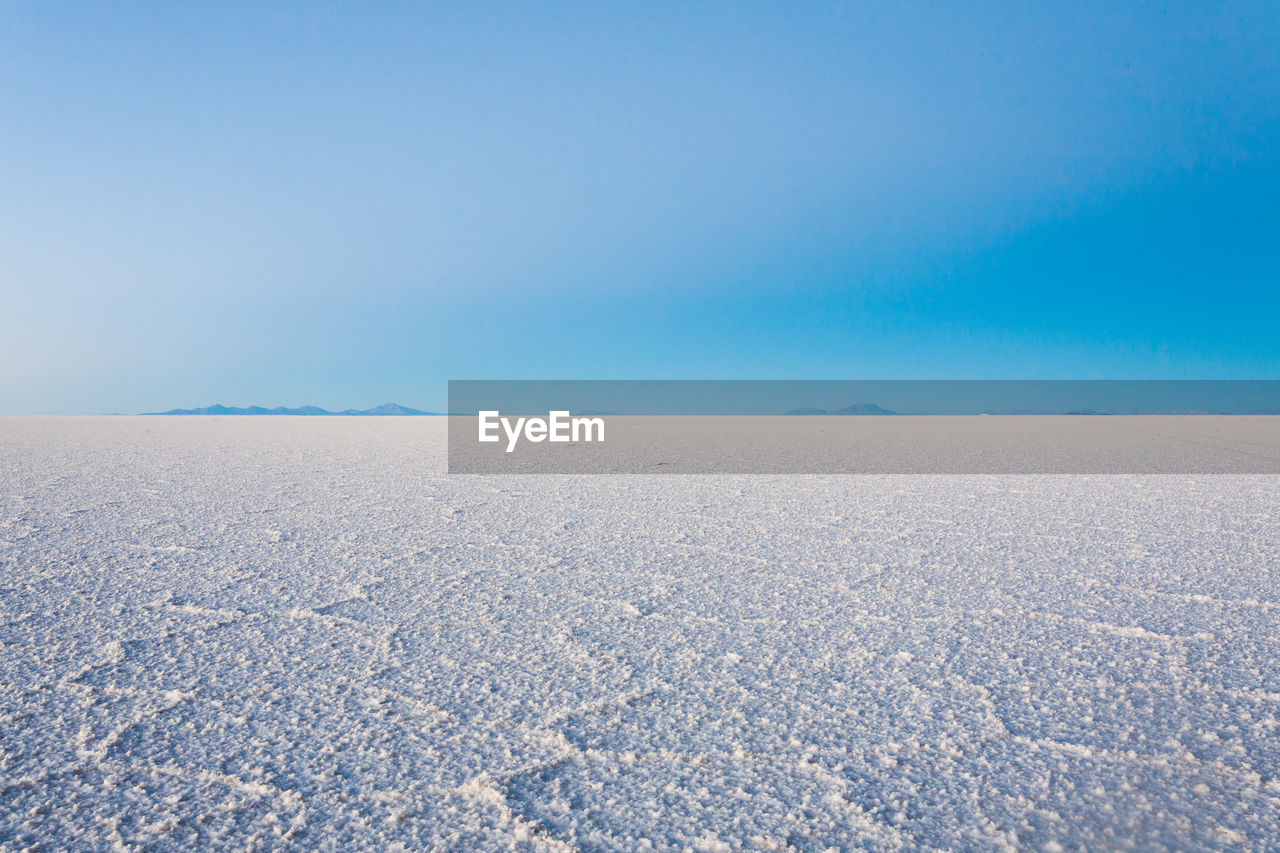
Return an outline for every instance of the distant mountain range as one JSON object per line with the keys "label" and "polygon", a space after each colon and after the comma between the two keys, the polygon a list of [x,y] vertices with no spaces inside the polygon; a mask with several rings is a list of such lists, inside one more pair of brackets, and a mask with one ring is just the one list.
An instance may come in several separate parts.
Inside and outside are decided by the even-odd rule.
{"label": "distant mountain range", "polygon": [[881,407],[873,403],[854,403],[841,409],[827,410],[810,407],[805,407],[788,412],[787,415],[868,415],[872,416],[887,415],[895,415],[899,413]]}
{"label": "distant mountain range", "polygon": [[305,416],[419,416],[437,414],[411,408],[394,403],[387,403],[365,410],[348,409],[336,412],[309,405],[292,408],[279,406],[269,409],[261,406],[231,407],[219,404],[193,409],[175,409],[163,412],[144,413],[148,415],[282,415]]}
{"label": "distant mountain range", "polygon": [[[145,415],[279,415],[302,416],[432,416],[440,413],[422,411],[394,403],[385,404],[362,410],[351,409],[332,411],[309,405],[292,408],[280,406],[269,408],[258,406],[232,407],[219,404],[193,409],[175,409],[163,412],[150,412]],[[811,407],[805,407],[789,411],[786,415],[807,416],[891,416],[929,413],[892,411],[873,403],[854,403],[842,408],[830,410]],[[990,415],[1094,415],[1121,414],[1083,409],[1061,412],[1039,409],[1007,409],[1003,410],[990,410],[980,413]],[[1142,413],[1166,415],[1227,414],[1202,410],[1166,410]],[[1280,415],[1280,406],[1246,412],[1255,415]],[[574,414],[597,416],[618,414],[610,411],[586,410]]]}
{"label": "distant mountain range", "polygon": [[[1133,412],[1107,412],[1088,409],[1078,409],[1064,412],[1039,409],[1007,409],[1003,410],[988,410],[980,413],[986,415],[1056,415],[1101,416],[1116,414],[1187,415],[1235,414],[1237,413],[1203,410],[1168,410]],[[898,412],[886,409],[874,403],[855,403],[840,409],[828,410],[811,407],[805,407],[787,412],[788,415],[848,415],[881,416],[912,414],[931,414],[927,412]],[[1251,415],[1280,415],[1280,406],[1244,412]]]}

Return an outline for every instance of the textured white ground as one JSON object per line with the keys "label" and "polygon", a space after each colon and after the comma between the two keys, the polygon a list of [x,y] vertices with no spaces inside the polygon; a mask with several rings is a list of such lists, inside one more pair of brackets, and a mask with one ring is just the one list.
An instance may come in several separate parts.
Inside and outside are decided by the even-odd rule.
{"label": "textured white ground", "polygon": [[1280,482],[1276,477],[445,477],[441,419],[269,418],[0,419],[0,849],[282,849],[694,849],[1278,849],[1280,836]]}

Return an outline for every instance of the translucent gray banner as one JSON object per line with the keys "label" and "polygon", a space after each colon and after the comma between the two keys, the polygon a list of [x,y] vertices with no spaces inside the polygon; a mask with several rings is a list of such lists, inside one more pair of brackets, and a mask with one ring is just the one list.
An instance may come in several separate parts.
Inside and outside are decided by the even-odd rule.
{"label": "translucent gray banner", "polygon": [[454,381],[449,382],[449,472],[463,474],[567,473],[1056,474],[1183,473],[1280,474],[1280,382],[1009,381]]}

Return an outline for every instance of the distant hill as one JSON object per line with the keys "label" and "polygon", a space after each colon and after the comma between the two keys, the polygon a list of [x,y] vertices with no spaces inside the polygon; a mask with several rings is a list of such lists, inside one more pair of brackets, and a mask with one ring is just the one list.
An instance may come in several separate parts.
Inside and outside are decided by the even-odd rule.
{"label": "distant hill", "polygon": [[346,415],[369,416],[409,416],[432,415],[437,413],[427,412],[403,406],[399,404],[389,402],[364,410],[347,409],[337,414]]}
{"label": "distant hill", "polygon": [[871,416],[894,415],[898,413],[881,407],[873,403],[854,403],[841,409],[827,410],[810,407],[805,407],[788,412],[787,415],[854,415]]}
{"label": "distant hill", "polygon": [[333,412],[319,407],[308,405],[295,408],[280,407],[268,408],[259,406],[239,407],[230,407],[220,404],[191,409],[175,409],[163,412],[143,413],[149,415],[281,415],[304,416],[419,416],[436,414],[411,408],[394,403],[386,403],[366,410],[347,409],[340,412]]}

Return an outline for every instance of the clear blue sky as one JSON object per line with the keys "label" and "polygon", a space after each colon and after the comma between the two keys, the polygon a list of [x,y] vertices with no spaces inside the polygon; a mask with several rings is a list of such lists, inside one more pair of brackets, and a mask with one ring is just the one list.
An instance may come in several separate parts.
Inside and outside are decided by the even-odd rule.
{"label": "clear blue sky", "polygon": [[441,409],[447,378],[1280,378],[1280,18],[1274,3],[1201,3],[623,4],[9,3],[0,8],[0,413],[138,411],[214,403],[362,407],[388,400]]}

